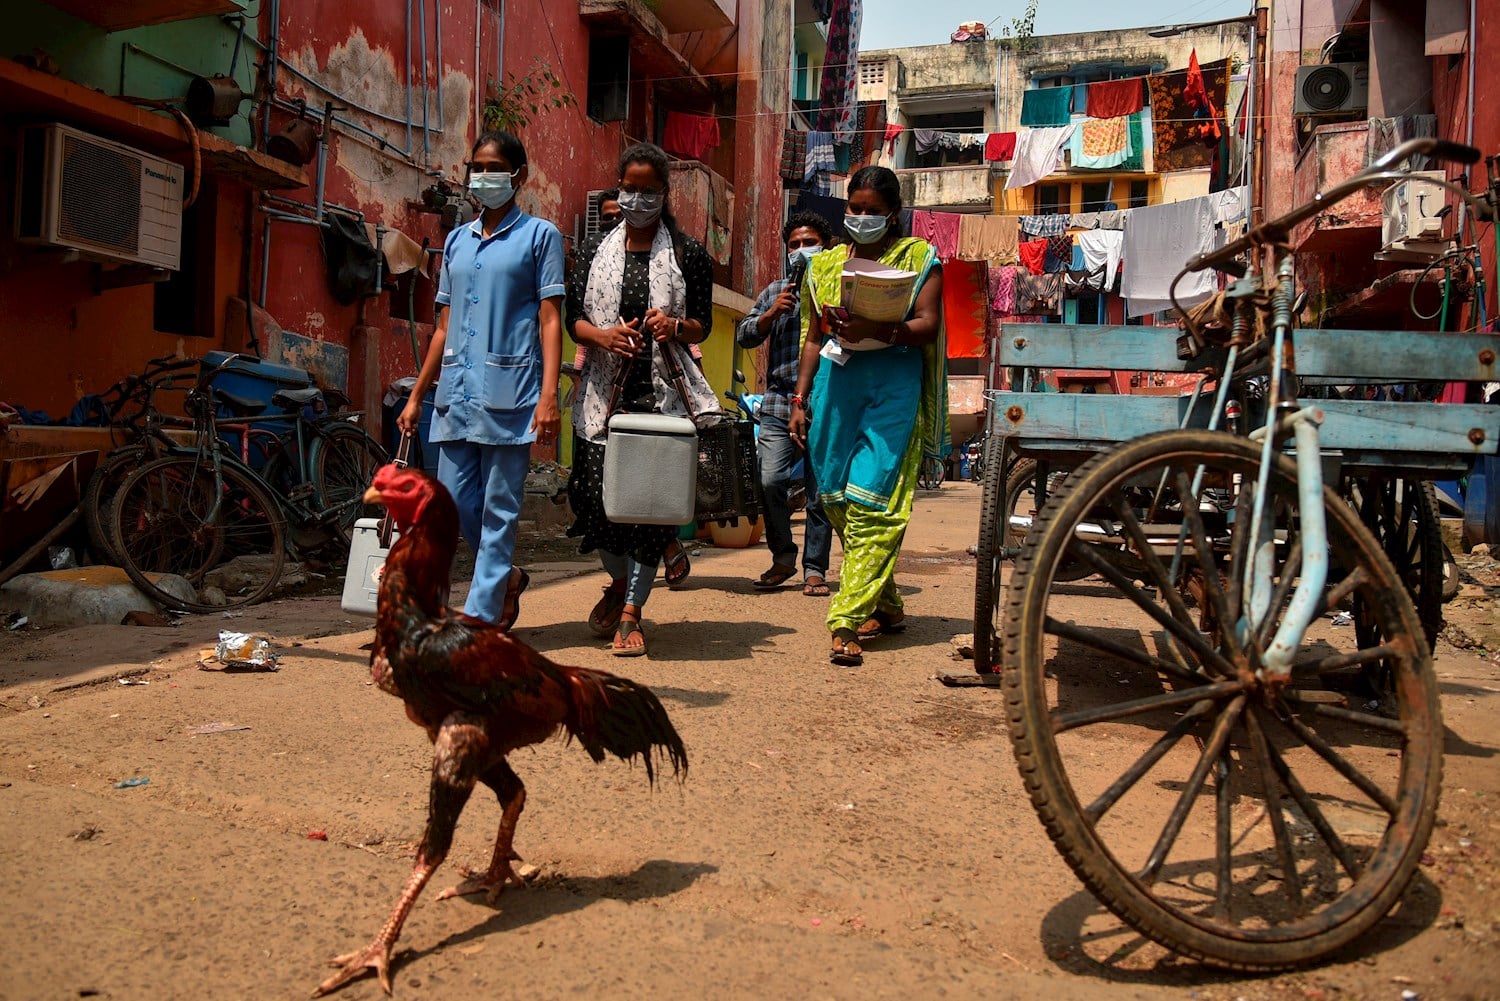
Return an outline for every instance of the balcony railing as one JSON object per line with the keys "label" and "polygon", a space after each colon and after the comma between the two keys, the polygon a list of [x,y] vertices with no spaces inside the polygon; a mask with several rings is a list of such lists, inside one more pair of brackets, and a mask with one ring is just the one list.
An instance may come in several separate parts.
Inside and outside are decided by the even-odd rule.
{"label": "balcony railing", "polygon": [[[1368,121],[1321,125],[1314,130],[1311,143],[1302,151],[1296,166],[1293,181],[1293,204],[1301,204],[1312,199],[1317,193],[1341,182],[1365,167],[1367,153]],[[1300,252],[1325,253],[1377,238],[1381,222],[1381,192],[1379,188],[1368,188],[1341,202],[1330,210],[1304,222],[1293,231],[1292,243]]]}

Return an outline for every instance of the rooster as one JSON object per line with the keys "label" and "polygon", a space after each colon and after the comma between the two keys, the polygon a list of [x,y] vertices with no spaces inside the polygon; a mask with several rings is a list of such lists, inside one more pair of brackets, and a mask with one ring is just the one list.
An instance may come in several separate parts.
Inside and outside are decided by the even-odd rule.
{"label": "rooster", "polygon": [[428,819],[412,871],[389,917],[370,946],[331,960],[340,971],[319,985],[313,996],[325,995],[373,968],[389,995],[391,953],[409,911],[450,848],[456,823],[477,781],[493,789],[503,809],[489,870],[443,892],[438,899],[483,892],[492,903],[507,884],[522,885],[510,862],[520,860],[511,843],[525,800],[525,787],[505,759],[511,751],[541,742],[562,729],[599,763],[608,751],[623,760],[642,759],[648,781],[654,786],[659,759],[670,763],[676,776],[686,775],[685,747],[658,699],[645,687],[606,672],[554,664],[496,625],[448,609],[449,573],[459,534],[458,510],[444,486],[419,470],[388,465],[378,471],[364,501],[384,504],[401,532],[387,559],[379,590],[371,669],[375,685],[404,701],[408,718],[425,729],[434,745]]}

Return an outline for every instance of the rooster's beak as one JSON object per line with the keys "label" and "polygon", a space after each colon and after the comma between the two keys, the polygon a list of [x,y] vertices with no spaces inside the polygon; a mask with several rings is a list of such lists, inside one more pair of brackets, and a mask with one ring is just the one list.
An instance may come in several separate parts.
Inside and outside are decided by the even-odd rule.
{"label": "rooster's beak", "polygon": [[383,497],[380,490],[376,487],[372,485],[363,495],[363,502],[367,504],[383,504]]}

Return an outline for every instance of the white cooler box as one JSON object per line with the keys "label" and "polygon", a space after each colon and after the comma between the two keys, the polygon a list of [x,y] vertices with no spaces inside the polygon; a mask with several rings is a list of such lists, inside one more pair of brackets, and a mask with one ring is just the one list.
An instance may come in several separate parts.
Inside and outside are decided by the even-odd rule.
{"label": "white cooler box", "polygon": [[[364,518],[357,521],[353,532],[341,603],[342,609],[347,613],[375,616],[379,586],[390,545],[381,546],[381,519]],[[387,543],[393,544],[400,536],[393,526]]]}
{"label": "white cooler box", "polygon": [[604,465],[603,499],[606,516],[614,522],[679,526],[694,520],[699,449],[696,426],[690,419],[654,414],[618,414],[610,418]]}

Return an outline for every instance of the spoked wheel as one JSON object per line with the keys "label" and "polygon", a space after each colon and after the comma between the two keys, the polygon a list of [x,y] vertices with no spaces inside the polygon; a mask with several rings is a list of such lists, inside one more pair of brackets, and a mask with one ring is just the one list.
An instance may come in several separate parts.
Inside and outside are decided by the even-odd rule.
{"label": "spoked wheel", "polygon": [[[1014,548],[1023,545],[1030,527],[1043,505],[1038,504],[1038,462],[1023,458],[1013,466],[1006,485],[1007,513],[1007,545]],[[1058,582],[1068,582],[1086,578],[1094,572],[1088,564],[1069,558],[1060,566],[1054,579]],[[1044,498],[1056,492],[1068,475],[1070,468],[1051,467],[1047,474]]]}
{"label": "spoked wheel", "polygon": [[371,484],[377,470],[389,461],[386,451],[358,427],[348,424],[334,424],[324,428],[322,435],[314,440],[310,452],[315,501],[320,510],[335,512],[330,516],[345,544],[351,538],[355,522],[362,517],[378,517],[380,509],[376,506],[362,504],[362,497]]}
{"label": "spoked wheel", "polygon": [[[1304,544],[1296,517],[1296,465],[1282,456],[1272,468],[1264,510],[1276,514],[1274,544],[1263,554],[1272,570],[1272,592],[1251,603],[1240,574],[1247,560],[1260,448],[1240,438],[1211,432],[1172,431],[1135,440],[1084,463],[1048,502],[1017,565],[1004,624],[1008,719],[1023,779],[1049,834],[1074,870],[1100,901],[1135,930],[1178,953],[1238,969],[1275,969],[1314,961],[1356,939],[1394,906],[1414,873],[1434,822],[1441,774],[1440,722],[1435,682],[1419,622],[1391,564],[1351,506],[1325,489],[1330,562],[1346,572],[1320,599],[1318,614],[1294,656],[1292,683],[1265,681],[1257,673],[1302,567]],[[1323,675],[1374,662],[1387,666],[1399,695],[1399,719],[1359,711],[1319,684]],[[1360,651],[1352,629],[1331,627],[1324,613],[1348,595],[1364,601],[1385,640],[1373,649]],[[1100,597],[1056,598],[1051,584],[1069,556],[1090,564],[1103,579]],[[1135,574],[1082,541],[1106,509],[1139,564]],[[1242,630],[1231,628],[1252,607],[1270,610]]]}
{"label": "spoked wheel", "polygon": [[[164,607],[177,611],[209,612],[256,603],[269,595],[281,578],[286,558],[284,523],[278,506],[257,479],[233,467],[224,467],[217,487],[213,467],[198,456],[173,456],[150,463],[128,476],[113,501],[110,525],[121,544],[122,567],[136,586]],[[160,573],[184,577],[197,593],[193,600],[185,600],[158,587]],[[206,600],[202,591],[211,584],[223,593],[223,602]]]}
{"label": "spoked wheel", "polygon": [[[1434,644],[1444,625],[1442,610],[1445,575],[1444,550],[1434,488],[1428,482],[1384,476],[1348,480],[1343,491],[1358,510],[1364,523],[1378,539],[1412,600],[1429,646]],[[1379,639],[1375,623],[1356,596],[1353,611],[1356,631],[1362,646],[1375,645]]]}
{"label": "spoked wheel", "polygon": [[939,489],[945,478],[945,467],[942,459],[934,457],[924,456],[919,467],[918,478],[918,487],[927,490],[934,490]]}
{"label": "spoked wheel", "polygon": [[976,568],[973,642],[975,669],[977,673],[992,673],[1000,667],[1000,651],[996,642],[996,620],[1000,608],[1001,586],[1001,552],[1008,543],[1003,527],[1005,520],[1001,507],[1001,485],[1005,477],[999,454],[1001,438],[991,437],[984,441],[982,448],[985,453],[995,450],[993,455],[986,455],[981,479],[982,489],[979,534],[976,550],[977,564]]}
{"label": "spoked wheel", "polygon": [[135,443],[121,447],[109,453],[90,476],[80,501],[82,515],[90,542],[101,562],[118,565],[121,560],[118,542],[112,536],[108,527],[108,514],[114,496],[127,476],[150,458],[144,444]]}

